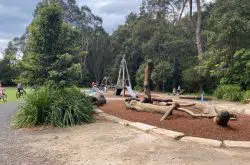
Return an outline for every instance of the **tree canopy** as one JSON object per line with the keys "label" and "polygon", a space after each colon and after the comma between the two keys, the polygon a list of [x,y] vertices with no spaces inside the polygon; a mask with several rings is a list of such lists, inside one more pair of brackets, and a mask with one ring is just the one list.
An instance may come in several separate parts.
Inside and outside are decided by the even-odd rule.
{"label": "tree canopy", "polygon": [[[126,21],[115,30],[112,34],[108,34],[102,26],[102,18],[94,14],[87,5],[78,6],[75,0],[44,0],[36,6],[33,20],[22,36],[14,38],[4,52],[4,57],[0,62],[0,80],[7,85],[13,85],[16,81],[21,81],[30,85],[35,84],[53,83],[64,86],[83,83],[86,85],[92,81],[101,82],[104,76],[109,76],[115,82],[117,78],[121,59],[125,55],[131,77],[132,85],[137,87],[142,86],[142,69],[144,62],[148,59],[152,59],[155,64],[155,70],[152,76],[155,90],[169,91],[180,85],[188,92],[197,92],[202,88],[207,92],[212,92],[220,84],[238,84],[243,90],[250,89],[250,2],[246,0],[217,0],[213,3],[208,3],[198,0],[194,1],[180,0],[142,0],[139,13],[131,13],[126,16]],[[192,7],[193,1],[198,7]]]}

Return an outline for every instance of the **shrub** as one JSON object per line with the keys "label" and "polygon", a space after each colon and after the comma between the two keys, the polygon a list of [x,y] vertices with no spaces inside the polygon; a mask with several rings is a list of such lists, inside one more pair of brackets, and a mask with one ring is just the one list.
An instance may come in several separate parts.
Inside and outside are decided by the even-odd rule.
{"label": "shrub", "polygon": [[143,87],[142,87],[138,85],[137,86],[136,85],[134,89],[139,92],[143,91]]}
{"label": "shrub", "polygon": [[241,101],[243,98],[243,92],[241,90],[240,86],[236,85],[222,85],[218,87],[215,92],[215,96],[219,99],[222,99],[230,101]]}
{"label": "shrub", "polygon": [[76,88],[71,88],[55,89],[51,87],[42,87],[37,90],[27,95],[27,97],[21,102],[19,104],[20,111],[14,116],[12,124],[16,127],[20,128],[21,127],[29,127],[39,125],[51,125],[61,127],[67,126],[71,126],[79,124],[91,122],[92,120],[93,109],[92,104],[88,98],[80,93],[80,91]]}
{"label": "shrub", "polygon": [[250,90],[247,90],[244,94],[244,99],[250,99]]}

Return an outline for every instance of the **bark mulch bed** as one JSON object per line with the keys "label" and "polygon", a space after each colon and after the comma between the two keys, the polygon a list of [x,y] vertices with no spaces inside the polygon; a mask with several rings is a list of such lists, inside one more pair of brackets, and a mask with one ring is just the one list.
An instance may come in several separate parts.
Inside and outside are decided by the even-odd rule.
{"label": "bark mulch bed", "polygon": [[124,101],[108,101],[108,103],[99,108],[108,114],[127,120],[135,122],[140,122],[167,129],[182,132],[186,134],[187,136],[191,136],[207,138],[219,140],[233,140],[246,141],[250,141],[250,116],[246,115],[238,115],[238,119],[235,121],[229,121],[228,127],[222,127],[215,124],[212,119],[200,118],[193,118],[186,114],[185,113],[173,111],[173,115],[168,118],[164,121],[160,121],[162,114],[143,112],[138,112],[130,110],[125,108]]}

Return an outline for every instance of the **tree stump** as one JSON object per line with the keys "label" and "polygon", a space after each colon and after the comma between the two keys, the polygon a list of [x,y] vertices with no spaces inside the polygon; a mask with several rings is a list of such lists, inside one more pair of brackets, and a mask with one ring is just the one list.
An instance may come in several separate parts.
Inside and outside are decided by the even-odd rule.
{"label": "tree stump", "polygon": [[144,70],[144,76],[145,74],[144,79],[144,97],[142,101],[144,103],[152,103],[151,96],[150,84],[151,80],[151,76],[153,69],[154,66],[152,60],[148,60],[147,63],[147,65]]}

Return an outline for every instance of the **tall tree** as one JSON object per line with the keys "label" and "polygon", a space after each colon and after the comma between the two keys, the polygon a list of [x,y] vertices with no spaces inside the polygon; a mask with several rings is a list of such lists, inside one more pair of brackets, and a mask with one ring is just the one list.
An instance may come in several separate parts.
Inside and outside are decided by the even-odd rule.
{"label": "tall tree", "polygon": [[61,8],[55,3],[49,3],[38,9],[37,13],[32,23],[29,27],[29,35],[27,45],[27,51],[24,56],[21,65],[24,70],[20,78],[27,79],[28,83],[43,84],[49,82],[59,85],[69,85],[76,79],[74,79],[77,73],[77,61],[75,60],[78,56],[72,56],[78,54],[79,50],[77,48],[75,39],[77,38],[78,32],[71,27],[70,25],[63,23],[63,13]]}
{"label": "tall tree", "polygon": [[196,0],[197,6],[197,20],[196,35],[196,41],[198,53],[198,57],[199,61],[201,61],[203,57],[202,43],[201,38],[201,5],[200,0]]}

